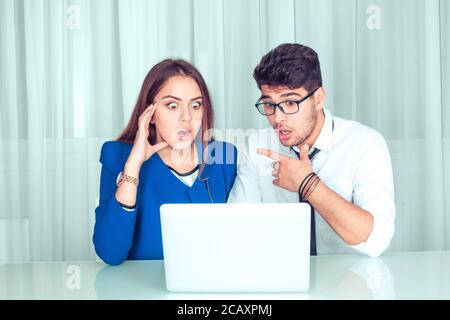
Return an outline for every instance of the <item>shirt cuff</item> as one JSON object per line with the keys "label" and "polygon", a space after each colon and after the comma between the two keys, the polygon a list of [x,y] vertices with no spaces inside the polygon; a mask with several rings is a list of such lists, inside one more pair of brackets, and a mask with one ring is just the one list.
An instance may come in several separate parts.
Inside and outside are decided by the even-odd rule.
{"label": "shirt cuff", "polygon": [[118,201],[117,201],[120,206],[125,210],[131,212],[135,210],[136,206],[136,205],[131,206],[127,205],[124,204]]}

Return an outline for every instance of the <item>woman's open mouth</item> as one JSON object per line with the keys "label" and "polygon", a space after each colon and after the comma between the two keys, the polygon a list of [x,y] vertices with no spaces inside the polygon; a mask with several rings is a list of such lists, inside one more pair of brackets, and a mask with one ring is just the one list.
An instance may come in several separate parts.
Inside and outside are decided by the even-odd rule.
{"label": "woman's open mouth", "polygon": [[188,129],[181,129],[177,131],[177,137],[182,141],[190,139],[191,135],[191,131]]}

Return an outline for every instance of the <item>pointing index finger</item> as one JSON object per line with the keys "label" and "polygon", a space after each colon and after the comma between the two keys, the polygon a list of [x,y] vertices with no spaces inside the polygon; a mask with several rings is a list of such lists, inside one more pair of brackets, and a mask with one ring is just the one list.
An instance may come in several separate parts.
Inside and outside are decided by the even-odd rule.
{"label": "pointing index finger", "polygon": [[281,155],[278,153],[271,150],[270,150],[263,148],[257,148],[257,153],[264,156],[268,157],[276,161],[278,161],[281,159]]}

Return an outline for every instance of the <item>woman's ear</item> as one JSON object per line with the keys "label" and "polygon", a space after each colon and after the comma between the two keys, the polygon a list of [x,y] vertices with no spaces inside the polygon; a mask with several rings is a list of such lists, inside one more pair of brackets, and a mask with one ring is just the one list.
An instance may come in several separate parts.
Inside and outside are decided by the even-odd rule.
{"label": "woman's ear", "polygon": [[[150,121],[150,125],[154,126],[155,124],[155,120],[154,119],[155,113],[153,113],[153,115],[151,117]],[[151,105],[157,104],[155,103]]]}

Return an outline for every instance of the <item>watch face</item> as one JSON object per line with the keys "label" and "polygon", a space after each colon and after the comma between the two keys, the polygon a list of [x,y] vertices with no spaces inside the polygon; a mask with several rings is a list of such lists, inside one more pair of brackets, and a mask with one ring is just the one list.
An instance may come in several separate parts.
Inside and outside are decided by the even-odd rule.
{"label": "watch face", "polygon": [[116,180],[116,184],[119,186],[123,180],[123,174],[124,173],[120,172]]}

